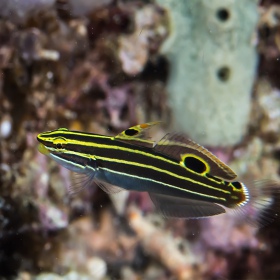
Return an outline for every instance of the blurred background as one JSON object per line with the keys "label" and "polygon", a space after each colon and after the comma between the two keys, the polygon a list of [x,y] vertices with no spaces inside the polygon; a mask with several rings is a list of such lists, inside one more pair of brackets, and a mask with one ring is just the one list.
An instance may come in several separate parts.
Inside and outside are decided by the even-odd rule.
{"label": "blurred background", "polygon": [[[239,217],[226,215],[200,220],[166,219],[156,212],[147,194],[127,191],[109,196],[93,184],[72,197],[66,190],[73,183],[70,172],[38,152],[36,137],[38,133],[63,127],[70,129],[109,135],[115,135],[133,125],[161,120],[163,124],[155,134],[155,138],[171,131],[180,131],[206,147],[232,168],[239,176],[254,179],[272,179],[280,182],[280,5],[277,0],[213,0],[156,0],[131,1],[125,0],[0,0],[0,266],[0,279],[58,279],[125,279],[280,279],[280,219],[261,229],[251,226]],[[277,201],[269,207],[276,207]]]}

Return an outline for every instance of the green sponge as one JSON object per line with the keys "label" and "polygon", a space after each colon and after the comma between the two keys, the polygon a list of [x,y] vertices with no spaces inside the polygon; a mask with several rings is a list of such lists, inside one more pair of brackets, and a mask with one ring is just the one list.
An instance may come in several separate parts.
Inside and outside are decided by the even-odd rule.
{"label": "green sponge", "polygon": [[254,42],[256,25],[258,20],[258,0],[241,0],[237,1],[229,0],[157,0],[158,4],[166,8],[170,17],[170,36],[163,46],[162,53],[166,55],[170,63],[170,73],[168,86],[170,105],[173,110],[175,128],[182,130],[195,140],[204,145],[219,146],[233,145],[240,141],[246,130],[250,108],[250,97],[258,58]]}

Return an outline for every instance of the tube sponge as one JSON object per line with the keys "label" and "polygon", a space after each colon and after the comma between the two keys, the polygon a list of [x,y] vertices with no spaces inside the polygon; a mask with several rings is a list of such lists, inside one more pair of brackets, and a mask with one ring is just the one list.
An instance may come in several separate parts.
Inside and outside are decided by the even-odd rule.
{"label": "tube sponge", "polygon": [[255,29],[258,18],[258,1],[254,0],[235,1],[231,0],[198,0],[194,1],[178,0],[157,0],[158,4],[166,8],[170,17],[170,36],[163,46],[162,53],[166,55],[170,63],[170,72],[168,87],[170,105],[173,110],[175,128],[185,131],[189,136],[203,145],[220,146],[233,145],[240,141],[246,130],[250,109],[250,97],[258,58],[254,42]]}

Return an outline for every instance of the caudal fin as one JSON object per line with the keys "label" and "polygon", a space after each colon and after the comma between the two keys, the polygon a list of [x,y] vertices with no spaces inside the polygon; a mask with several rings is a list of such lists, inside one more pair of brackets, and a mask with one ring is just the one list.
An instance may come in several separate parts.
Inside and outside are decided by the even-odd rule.
{"label": "caudal fin", "polygon": [[243,187],[247,197],[247,201],[241,205],[229,210],[234,212],[243,219],[245,218],[246,222],[254,226],[263,227],[271,223],[280,216],[280,182],[275,181],[271,180],[259,180],[261,181],[245,182],[243,183]]}

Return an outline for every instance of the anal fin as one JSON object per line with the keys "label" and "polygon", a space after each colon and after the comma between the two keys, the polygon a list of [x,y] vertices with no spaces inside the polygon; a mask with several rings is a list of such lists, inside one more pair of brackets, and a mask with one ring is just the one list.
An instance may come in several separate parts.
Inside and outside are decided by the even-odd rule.
{"label": "anal fin", "polygon": [[183,218],[199,218],[217,215],[221,214],[226,212],[224,208],[214,203],[207,202],[188,199],[170,196],[154,193],[149,193],[150,197],[154,204],[156,208],[162,215],[166,217]]}

